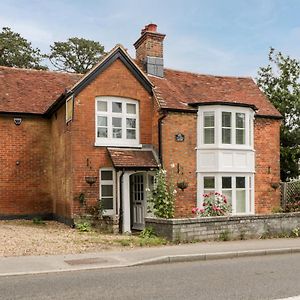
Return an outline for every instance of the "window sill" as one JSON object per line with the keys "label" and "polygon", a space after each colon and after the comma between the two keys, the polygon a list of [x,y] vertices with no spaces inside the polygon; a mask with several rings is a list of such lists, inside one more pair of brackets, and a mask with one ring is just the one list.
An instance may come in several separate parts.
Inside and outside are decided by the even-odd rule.
{"label": "window sill", "polygon": [[95,142],[94,146],[97,147],[123,147],[138,148],[142,148],[142,144],[132,143],[127,143],[123,141],[120,141],[119,143],[108,141],[104,142]]}

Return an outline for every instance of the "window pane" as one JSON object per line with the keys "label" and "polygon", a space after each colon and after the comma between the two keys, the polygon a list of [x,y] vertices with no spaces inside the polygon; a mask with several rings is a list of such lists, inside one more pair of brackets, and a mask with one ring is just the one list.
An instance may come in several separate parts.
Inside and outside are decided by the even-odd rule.
{"label": "window pane", "polygon": [[102,196],[106,197],[104,196],[112,197],[113,195],[113,185],[101,185],[101,196]]}
{"label": "window pane", "polygon": [[222,127],[231,127],[231,113],[229,112],[222,112]]}
{"label": "window pane", "polygon": [[204,128],[204,144],[214,144],[214,128]]}
{"label": "window pane", "polygon": [[103,138],[104,136],[106,139],[107,135],[107,128],[102,128],[98,127],[97,130],[97,137]]}
{"label": "window pane", "polygon": [[232,178],[230,177],[222,177],[222,188],[225,189],[231,189],[232,187]]}
{"label": "window pane", "polygon": [[122,103],[118,102],[112,102],[112,112],[119,113],[123,112],[122,111]]}
{"label": "window pane", "polygon": [[122,138],[122,129],[118,129],[114,128],[113,131],[113,138]]}
{"label": "window pane", "polygon": [[136,130],[134,129],[127,129],[127,139],[136,139]]}
{"label": "window pane", "polygon": [[245,128],[245,114],[243,113],[236,113],[236,128]]}
{"label": "window pane", "polygon": [[107,112],[107,102],[105,101],[97,101],[97,110],[100,111]]}
{"label": "window pane", "polygon": [[231,144],[231,129],[227,128],[222,128],[222,143],[225,144]]}
{"label": "window pane", "polygon": [[101,171],[101,180],[112,180],[113,178],[113,172],[108,170],[106,171]]}
{"label": "window pane", "polygon": [[135,104],[131,104],[127,103],[126,105],[127,109],[127,113],[130,114],[136,114],[136,105]]}
{"label": "window pane", "polygon": [[214,189],[215,187],[215,178],[213,177],[204,177],[204,189]]}
{"label": "window pane", "polygon": [[126,121],[126,127],[129,128],[136,128],[136,119],[131,118],[127,118]]}
{"label": "window pane", "polygon": [[245,144],[245,130],[243,129],[236,129],[236,144]]}
{"label": "window pane", "polygon": [[210,113],[204,113],[204,127],[214,127],[214,114]]}
{"label": "window pane", "polygon": [[226,198],[227,202],[231,205],[232,205],[232,190],[223,190],[222,193]]}
{"label": "window pane", "polygon": [[122,127],[122,118],[117,118],[113,117],[112,120],[112,126],[115,127]]}
{"label": "window pane", "polygon": [[246,211],[246,194],[245,190],[239,190],[241,191],[236,191],[236,212],[239,213],[245,213]]}
{"label": "window pane", "polygon": [[97,118],[98,122],[98,126],[107,126],[107,117],[99,116]]}
{"label": "window pane", "polygon": [[102,198],[101,201],[102,201],[103,209],[105,210],[109,210],[113,209],[113,198]]}
{"label": "window pane", "polygon": [[245,188],[245,177],[236,177],[236,188]]}

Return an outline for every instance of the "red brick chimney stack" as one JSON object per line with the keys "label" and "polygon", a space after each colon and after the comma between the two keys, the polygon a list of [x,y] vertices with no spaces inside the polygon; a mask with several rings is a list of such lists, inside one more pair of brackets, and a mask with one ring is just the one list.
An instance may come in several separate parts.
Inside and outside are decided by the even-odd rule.
{"label": "red brick chimney stack", "polygon": [[[134,44],[136,51],[136,58],[138,62],[144,69],[148,73],[152,74],[154,72],[148,71],[153,68],[147,68],[147,64],[155,65],[155,69],[157,64],[163,68],[163,41],[166,35],[157,32],[157,24],[150,23],[144,27],[141,31],[141,35],[138,40]],[[163,74],[161,75],[154,74],[152,75],[163,76]],[[158,58],[157,60],[154,58]]]}

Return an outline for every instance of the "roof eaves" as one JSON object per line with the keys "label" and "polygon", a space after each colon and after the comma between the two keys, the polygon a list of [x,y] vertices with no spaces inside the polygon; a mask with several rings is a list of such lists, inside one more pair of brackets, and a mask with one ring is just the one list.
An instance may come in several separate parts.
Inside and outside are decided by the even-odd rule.
{"label": "roof eaves", "polygon": [[255,105],[251,104],[235,102],[221,101],[207,101],[203,102],[192,102],[188,103],[189,105],[194,107],[196,106],[213,105],[221,105],[232,106],[247,107],[251,108],[255,111],[259,110],[258,109]]}

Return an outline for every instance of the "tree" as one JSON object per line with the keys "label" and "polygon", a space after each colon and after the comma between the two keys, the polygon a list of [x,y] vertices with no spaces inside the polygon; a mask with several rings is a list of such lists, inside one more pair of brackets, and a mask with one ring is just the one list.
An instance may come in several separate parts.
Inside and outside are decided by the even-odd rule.
{"label": "tree", "polygon": [[54,45],[50,46],[51,50],[50,54],[48,56],[50,61],[57,70],[80,73],[85,73],[93,67],[101,58],[105,54],[104,47],[98,42],[81,38],[74,37],[69,39],[65,42],[54,42]]}
{"label": "tree", "polygon": [[279,110],[283,117],[280,135],[280,141],[281,151],[280,155],[281,167],[281,180],[285,181],[297,177],[299,174],[298,162],[300,158],[300,62],[288,56],[284,56],[281,52],[275,51],[275,49],[271,48],[269,54],[269,64],[265,67],[261,67],[258,72],[257,84],[262,90],[273,104]]}
{"label": "tree", "polygon": [[9,27],[3,27],[0,33],[0,65],[4,66],[13,67],[27,68],[40,69],[47,69],[46,66],[41,65],[41,62],[44,57],[41,52],[38,48],[33,48],[30,42],[29,42],[18,33],[13,32]]}

